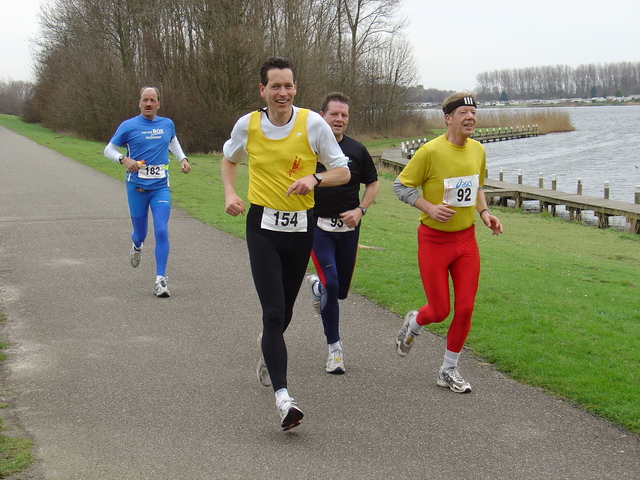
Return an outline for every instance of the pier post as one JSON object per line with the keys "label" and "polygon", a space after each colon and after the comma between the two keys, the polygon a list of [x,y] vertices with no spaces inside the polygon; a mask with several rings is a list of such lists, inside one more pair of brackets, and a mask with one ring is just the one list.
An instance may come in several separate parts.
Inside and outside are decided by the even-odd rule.
{"label": "pier post", "polygon": [[518,184],[520,184],[520,186],[523,182],[523,176],[522,171],[520,168],[518,171]]}
{"label": "pier post", "polygon": [[610,190],[609,185],[609,181],[605,181],[604,184],[604,199],[609,199]]}
{"label": "pier post", "polygon": [[500,168],[499,171],[499,179],[500,181],[504,181],[504,175],[503,168]]}
{"label": "pier post", "polygon": [[636,185],[635,188],[635,204],[640,204],[640,185]]}
{"label": "pier post", "polygon": [[[570,219],[576,221],[581,221],[581,210],[576,208],[570,208]],[[577,188],[577,193],[578,195],[582,195],[582,179],[580,178],[578,179]]]}
{"label": "pier post", "polygon": [[[551,187],[553,191],[555,191],[557,186],[557,183],[556,174],[553,174],[552,176]],[[556,205],[555,203],[551,205],[551,212],[552,216],[556,216]]]}
{"label": "pier post", "polygon": [[[539,188],[544,188],[544,185],[543,172],[539,172]],[[545,202],[539,202],[540,207],[540,211],[546,211],[548,207],[548,204]]]}

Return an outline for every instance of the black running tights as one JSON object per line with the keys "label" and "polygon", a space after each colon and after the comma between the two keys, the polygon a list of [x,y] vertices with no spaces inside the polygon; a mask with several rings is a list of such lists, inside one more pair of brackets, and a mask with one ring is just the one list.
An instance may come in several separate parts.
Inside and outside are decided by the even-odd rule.
{"label": "black running tights", "polygon": [[263,353],[274,391],[287,387],[287,350],[283,335],[292,319],[293,307],[307,269],[313,240],[313,217],[310,210],[307,214],[308,222],[308,232],[295,233],[271,231],[260,228],[263,208],[252,204],[247,215],[246,236],[253,279],[261,305],[263,326],[262,347]]}

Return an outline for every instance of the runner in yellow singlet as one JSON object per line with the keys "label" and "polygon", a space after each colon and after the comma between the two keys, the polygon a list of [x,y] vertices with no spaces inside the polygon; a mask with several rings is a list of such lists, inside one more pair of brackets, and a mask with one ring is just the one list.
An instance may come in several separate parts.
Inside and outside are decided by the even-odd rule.
{"label": "runner in yellow singlet", "polygon": [[[253,279],[262,308],[263,329],[258,341],[262,355],[257,370],[257,375],[262,384],[273,388],[282,429],[287,430],[300,424],[303,413],[288,392],[287,381],[287,352],[283,334],[292,319],[293,306],[306,272],[313,239],[313,222],[314,188],[339,185],[349,182],[348,160],[342,152],[330,128],[319,114],[293,106],[297,87],[292,62],[282,57],[271,57],[261,67],[260,93],[268,107],[241,117],[234,127],[230,138],[223,146],[222,177],[226,200],[225,211],[232,216],[245,215],[245,203],[234,191],[238,164],[248,159],[249,179],[248,199],[250,203],[246,223],[246,235]],[[316,162],[321,162],[328,170],[321,174],[316,173]]]}

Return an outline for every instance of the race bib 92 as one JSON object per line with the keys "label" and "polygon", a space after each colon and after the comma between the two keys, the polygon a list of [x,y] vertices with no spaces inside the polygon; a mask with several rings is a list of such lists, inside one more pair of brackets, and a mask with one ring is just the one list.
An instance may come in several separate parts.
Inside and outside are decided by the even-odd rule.
{"label": "race bib 92", "polygon": [[469,207],[475,205],[477,194],[479,187],[479,174],[469,176],[449,178],[444,180],[444,188],[443,203],[455,207]]}

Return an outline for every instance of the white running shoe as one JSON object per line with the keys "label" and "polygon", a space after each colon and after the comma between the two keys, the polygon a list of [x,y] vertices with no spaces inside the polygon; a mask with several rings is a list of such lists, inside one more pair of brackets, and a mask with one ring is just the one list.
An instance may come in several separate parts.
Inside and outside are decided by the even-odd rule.
{"label": "white running shoe", "polygon": [[154,286],[154,293],[157,297],[164,298],[170,297],[170,292],[167,286],[168,277],[164,276],[157,280]]}
{"label": "white running shoe", "polygon": [[277,412],[281,421],[281,426],[284,432],[285,431],[300,425],[302,419],[304,415],[302,411],[298,408],[296,403],[293,398],[287,398],[278,402],[276,405]]}
{"label": "white running shoe", "polygon": [[422,332],[414,332],[410,327],[410,321],[417,316],[418,312],[414,310],[407,313],[404,319],[403,325],[397,336],[396,342],[398,355],[406,357],[410,351],[416,336]]}
{"label": "white running shoe", "polygon": [[136,268],[140,264],[143,245],[142,243],[140,247],[139,248],[134,246],[136,245],[132,243],[132,246],[130,252],[130,262],[132,267]]}
{"label": "white running shoe", "polygon": [[345,369],[342,349],[337,349],[330,352],[328,358],[326,366],[326,372],[332,374],[345,374]]}
{"label": "white running shoe", "polygon": [[458,371],[456,367],[452,367],[447,369],[440,369],[437,381],[437,385],[445,388],[449,388],[456,393],[471,393],[472,388],[469,382],[465,381]]}
{"label": "white running shoe", "polygon": [[256,371],[257,376],[262,385],[269,388],[272,384],[270,377],[262,351],[261,340],[262,342],[262,333],[260,333],[257,341],[258,349],[260,353],[260,360],[257,366]]}
{"label": "white running shoe", "polygon": [[312,301],[312,305],[317,314],[321,314],[321,297],[316,292],[316,288],[319,290],[320,281],[318,276],[314,274],[311,274],[306,277],[306,282],[309,286],[311,291]]}

